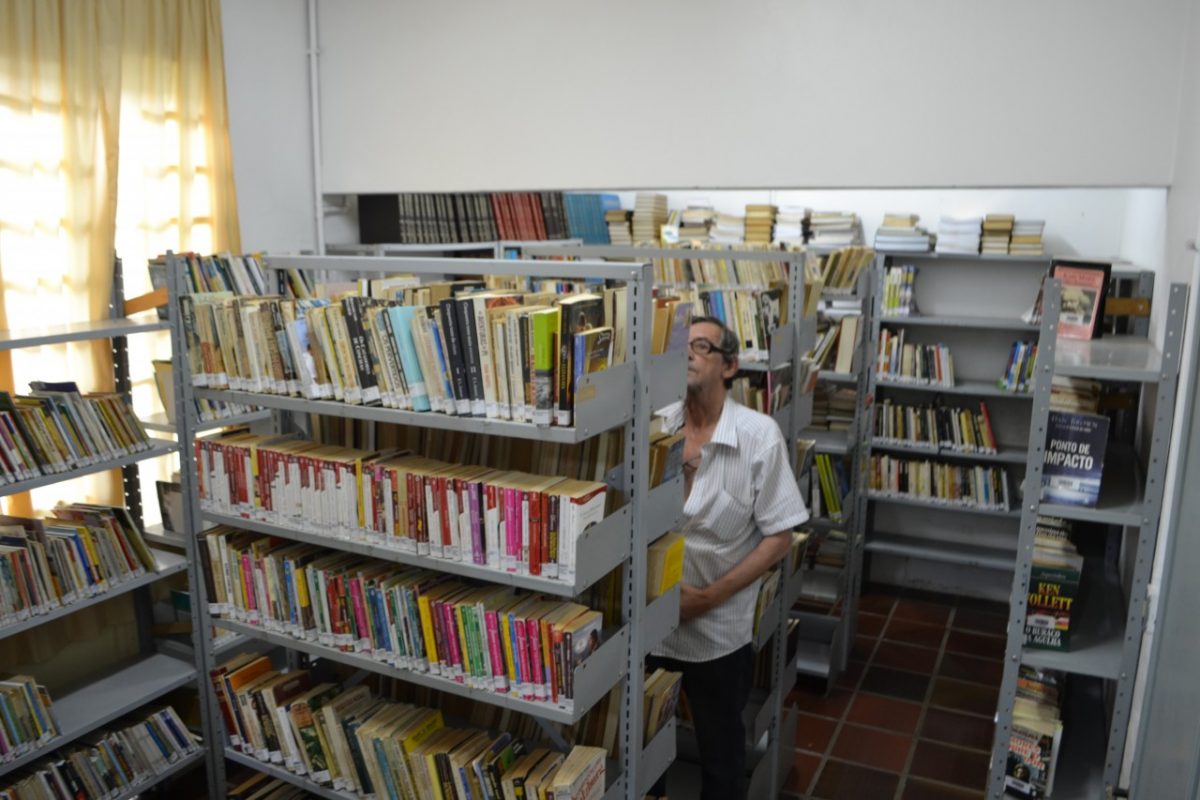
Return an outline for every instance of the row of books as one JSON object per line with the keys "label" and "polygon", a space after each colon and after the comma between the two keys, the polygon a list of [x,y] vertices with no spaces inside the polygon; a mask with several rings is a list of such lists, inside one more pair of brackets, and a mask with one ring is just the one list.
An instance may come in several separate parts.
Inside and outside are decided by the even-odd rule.
{"label": "row of books", "polygon": [[1079,619],[1074,607],[1078,598],[1084,561],[1072,540],[1072,522],[1063,519],[1039,516],[1036,524],[1033,554],[1025,621],[1025,646],[1030,648],[1063,651],[1071,649],[1072,619]]}
{"label": "row of books", "polygon": [[595,800],[603,795],[606,753],[602,748],[575,746],[565,755],[524,741],[509,732],[492,733],[478,727],[449,727],[440,709],[382,698],[366,685],[323,682],[307,670],[277,672],[266,657],[243,655],[217,667],[211,677],[232,746],[264,762],[277,764],[318,784],[362,797],[386,797],[410,800],[508,800],[515,797],[546,796],[527,793],[551,790],[559,800]]}
{"label": "row of books", "polygon": [[787,407],[791,403],[793,370],[790,364],[758,374],[741,376],[734,379],[730,391],[734,400],[749,408],[764,414],[772,415]]}
{"label": "row of books", "polygon": [[619,196],[609,193],[565,193],[563,197],[568,233],[571,238],[579,239],[586,245],[609,245],[608,227],[605,223],[605,213],[610,210],[620,208]]}
{"label": "row of books", "polygon": [[46,475],[58,474],[149,449],[153,442],[133,413],[126,397],[115,393],[81,393],[74,382],[39,382],[30,383],[32,391],[29,395],[13,395],[0,391],[0,468],[0,484],[13,483]]}
{"label": "row of books", "polygon": [[1019,669],[1005,773],[1005,795],[1023,800],[1042,800],[1053,796],[1054,782],[1063,729],[1060,706],[1060,699],[1063,682],[1062,675],[1056,672],[1020,665]]}
{"label": "row of books", "polygon": [[586,529],[605,519],[608,497],[607,484],[455,464],[406,454],[391,454],[323,446],[304,440],[234,431],[195,441],[199,498],[203,509],[247,517],[341,539],[367,542],[403,552],[480,565],[507,572],[542,576],[574,581],[576,545]]}
{"label": "row of books", "polygon": [[[689,303],[693,316],[709,316],[719,320],[734,333],[739,342],[741,359],[749,361],[764,361],[769,357],[770,343],[775,331],[787,322],[786,290],[782,288],[764,289],[680,289],[671,293],[675,299]],[[659,297],[656,302],[665,300]]]}
{"label": "row of books", "polygon": [[0,679],[0,764],[12,761],[48,745],[62,732],[53,712],[52,702],[46,689],[29,676],[21,675],[11,675]]}
{"label": "row of books", "polygon": [[[858,338],[862,320],[861,315],[847,314],[835,322],[830,322],[820,333],[814,346],[812,360],[819,370],[830,369],[840,374],[848,374],[855,370],[854,357],[859,344]],[[830,364],[830,356],[835,352],[834,347],[836,343],[836,356]]]}
{"label": "row of books", "polygon": [[[490,242],[498,240],[539,240],[568,238],[569,228],[563,193],[557,192],[504,192],[476,193],[404,193],[372,199],[369,212],[364,214],[364,200],[360,195],[360,238],[365,243],[420,244]],[[395,219],[380,218],[395,214]]]}
{"label": "row of books", "polygon": [[27,776],[0,790],[0,800],[60,800],[67,797],[76,800],[101,800],[134,790],[164,772],[181,759],[199,751],[199,745],[172,707],[166,706],[135,723],[122,723],[83,738],[82,745],[58,752],[30,768]]}
{"label": "row of books", "polygon": [[851,491],[848,469],[842,459],[834,457],[826,453],[816,453],[813,460],[813,470],[815,474],[811,480],[810,499],[809,505],[813,517],[823,518],[838,524],[844,520],[843,500]]}
{"label": "row of books", "polygon": [[1007,470],[1000,466],[965,465],[884,455],[872,455],[869,467],[869,488],[873,493],[886,497],[910,498],[929,501],[938,504],[971,508],[1006,511],[1011,508]]}
{"label": "row of books", "polygon": [[643,689],[643,741],[648,744],[675,716],[682,684],[682,673],[659,668],[644,678]]}
{"label": "row of books", "polygon": [[[279,287],[271,279],[272,271],[264,268],[258,254],[233,255],[229,253],[215,254],[206,256],[190,252],[176,254],[184,263],[184,292],[197,294],[224,291],[245,295],[265,295],[274,293]],[[167,288],[167,256],[163,255],[149,261],[148,270],[153,289]],[[307,297],[308,287],[301,275],[294,275],[300,282],[301,291],[298,296]],[[166,318],[166,308],[160,310],[160,317]]]}
{"label": "row of books", "polygon": [[937,237],[918,226],[919,214],[886,213],[880,228],[876,229],[874,245],[877,250],[891,252],[929,252]]}
{"label": "row of books", "polygon": [[419,286],[429,305],[401,305],[393,298],[416,286],[416,278],[402,275],[386,286],[371,286],[371,298],[348,291],[337,300],[295,300],[210,294],[187,297],[182,316],[195,386],[336,400],[348,403],[569,426],[574,406],[574,388],[581,375],[600,371],[624,359],[624,289],[564,296],[549,293],[487,292],[481,280]]}
{"label": "row of books", "polygon": [[295,543],[222,526],[205,535],[213,592],[212,611],[228,618],[346,652],[361,653],[396,668],[437,677],[473,688],[568,709],[573,708],[575,668],[599,647],[603,613],[572,603],[519,594],[511,587],[469,584],[442,573],[422,570],[302,543]]}
{"label": "row of books", "polygon": [[819,430],[846,431],[853,424],[856,410],[857,396],[854,389],[844,387],[818,386],[813,393],[812,420],[809,427]]}
{"label": "row of books", "polygon": [[752,288],[767,288],[777,285],[787,286],[788,277],[788,263],[781,261],[752,261],[723,255],[721,249],[693,247],[685,250],[678,257],[653,259],[655,285],[673,287],[677,286],[721,288],[737,287]]}
{"label": "row of books", "polygon": [[885,399],[876,407],[874,438],[885,443],[921,447],[934,452],[945,450],[956,452],[993,454],[997,452],[997,444],[986,404],[981,401],[977,412],[967,408],[936,405],[904,405]]}
{"label": "row of books", "polygon": [[890,265],[886,271],[883,280],[881,304],[883,316],[911,316],[917,313],[914,293],[917,268],[911,265]]}
{"label": "row of books", "polygon": [[[174,362],[166,360],[152,360],[156,388],[167,422],[172,425],[176,424],[176,415],[174,385]],[[194,398],[196,417],[200,422],[210,422],[247,414],[255,410],[253,406],[204,398]]]}
{"label": "row of books", "polygon": [[654,488],[677,477],[682,471],[683,462],[684,434],[679,432],[671,433],[660,431],[650,436],[649,488]]}
{"label": "row of books", "polygon": [[997,380],[997,386],[1004,391],[1022,393],[1032,391],[1033,376],[1037,358],[1038,346],[1036,342],[1015,341],[1011,348],[1007,365],[1002,376]]}
{"label": "row of books", "polygon": [[953,360],[949,347],[941,343],[931,344],[917,344],[905,341],[907,333],[903,328],[897,332],[883,327],[880,331],[876,359],[877,380],[881,383],[885,382],[948,386],[956,385]]}
{"label": "row of books", "polygon": [[873,261],[875,254],[873,249],[862,246],[849,246],[834,251],[826,255],[817,255],[817,266],[819,270],[819,282],[824,291],[843,294],[852,294],[856,289],[860,275]]}
{"label": "row of books", "polygon": [[107,592],[126,582],[158,570],[157,563],[128,511],[123,508],[76,503],[59,506],[46,518],[40,520],[0,515],[0,629]]}

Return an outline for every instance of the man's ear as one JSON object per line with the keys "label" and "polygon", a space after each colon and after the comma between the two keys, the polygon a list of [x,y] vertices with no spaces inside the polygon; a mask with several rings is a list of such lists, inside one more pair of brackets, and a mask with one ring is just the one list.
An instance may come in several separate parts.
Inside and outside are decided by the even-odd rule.
{"label": "man's ear", "polygon": [[735,355],[732,360],[727,362],[723,360],[722,378],[726,380],[731,379],[736,375],[739,369],[739,360]]}

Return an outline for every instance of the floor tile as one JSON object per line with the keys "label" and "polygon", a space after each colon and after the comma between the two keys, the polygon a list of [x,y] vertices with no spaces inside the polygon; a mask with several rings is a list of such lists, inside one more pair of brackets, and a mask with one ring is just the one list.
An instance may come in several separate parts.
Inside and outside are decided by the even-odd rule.
{"label": "floor tile", "polygon": [[883,630],[887,620],[885,616],[869,613],[860,613],[857,618],[856,633],[858,635],[872,637],[878,637]]}
{"label": "floor tile", "polygon": [[860,689],[901,699],[919,702],[923,700],[930,680],[927,676],[880,667],[872,666],[867,670]]}
{"label": "floor tile", "polygon": [[933,742],[918,741],[909,774],[939,781],[974,790],[983,790],[986,786],[988,771],[989,754],[985,753],[960,749]]}
{"label": "floor tile", "polygon": [[784,787],[785,791],[792,792],[802,795],[806,795],[820,766],[821,758],[813,754],[795,751],[794,764]]}
{"label": "floor tile", "polygon": [[858,682],[866,668],[866,662],[855,660],[848,661],[846,669],[840,674],[836,682],[837,687],[849,689],[857,689]]}
{"label": "floor tile", "polygon": [[931,625],[893,617],[882,634],[884,639],[927,647],[936,648],[940,647],[945,636],[945,627],[941,625]]}
{"label": "floor tile", "polygon": [[955,611],[951,624],[953,628],[1000,636],[1004,636],[1006,632],[1007,614],[998,614],[967,608],[960,608]]}
{"label": "floor tile", "polygon": [[911,737],[872,729],[855,725],[843,724],[831,750],[831,755],[838,759],[891,772],[901,772],[905,766],[912,743]]}
{"label": "floor tile", "polygon": [[911,588],[906,588],[902,590],[901,596],[905,599],[917,600],[940,606],[953,607],[957,605],[957,596],[943,593]]}
{"label": "floor tile", "polygon": [[987,685],[999,685],[1002,679],[1003,667],[1003,661],[977,658],[956,653],[947,652],[943,654],[938,670],[940,675],[955,679]]}
{"label": "floor tile", "polygon": [[885,640],[880,643],[876,650],[871,663],[886,667],[924,674],[931,674],[934,670],[937,663],[938,654],[936,650]]}
{"label": "floor tile", "polygon": [[801,712],[837,719],[841,718],[854,694],[846,689],[835,689],[826,696],[802,692],[796,692],[797,699],[795,705]]}
{"label": "floor tile", "polygon": [[863,661],[868,660],[874,651],[876,640],[863,636],[856,636],[854,644],[851,649],[850,656],[851,658]]}
{"label": "floor tile", "polygon": [[984,800],[985,794],[981,791],[972,791],[910,777],[906,782],[902,796],[902,800]]}
{"label": "floor tile", "polygon": [[1001,659],[1005,656],[1006,641],[1004,637],[987,635],[952,629],[946,642],[946,650],[976,657]]}
{"label": "floor tile", "polygon": [[823,800],[862,800],[893,797],[899,781],[899,776],[853,764],[830,760],[823,766],[812,793],[813,797]]}
{"label": "floor tile", "polygon": [[958,745],[963,747],[990,752],[993,741],[994,725],[991,719],[958,713],[930,706],[926,711],[919,736],[923,739]]}
{"label": "floor tile", "polygon": [[958,711],[993,717],[996,710],[999,686],[986,686],[943,678],[937,678],[929,701],[930,705]]}
{"label": "floor tile", "polygon": [[834,734],[838,723],[835,719],[803,713],[799,713],[798,719],[795,747],[815,753],[824,753]]}
{"label": "floor tile", "polygon": [[930,603],[926,601],[902,598],[897,603],[892,617],[926,624],[945,625],[950,616],[953,607]]}
{"label": "floor tile", "polygon": [[865,612],[886,615],[891,612],[897,598],[892,595],[888,595],[865,591],[859,599],[858,605],[860,612]]}
{"label": "floor tile", "polygon": [[922,707],[918,704],[863,692],[857,694],[851,704],[846,716],[847,722],[890,730],[899,733],[910,735],[915,734]]}
{"label": "floor tile", "polygon": [[968,608],[994,614],[1005,615],[1009,612],[1009,607],[1007,601],[995,601],[963,596],[957,596],[957,608],[961,609]]}

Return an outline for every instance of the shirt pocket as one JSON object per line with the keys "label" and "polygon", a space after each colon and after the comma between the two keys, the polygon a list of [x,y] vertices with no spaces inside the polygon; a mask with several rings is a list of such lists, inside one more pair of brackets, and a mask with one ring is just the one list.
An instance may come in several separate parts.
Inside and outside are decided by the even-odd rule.
{"label": "shirt pocket", "polygon": [[715,496],[710,511],[711,529],[717,534],[719,539],[729,542],[740,535],[746,529],[747,525],[753,523],[753,510],[751,505],[735,496],[723,488],[719,488]]}

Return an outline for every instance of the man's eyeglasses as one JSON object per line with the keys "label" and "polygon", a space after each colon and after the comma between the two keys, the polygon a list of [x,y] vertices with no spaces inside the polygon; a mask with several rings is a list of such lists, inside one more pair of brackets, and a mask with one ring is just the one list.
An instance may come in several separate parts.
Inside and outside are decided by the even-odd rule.
{"label": "man's eyeglasses", "polygon": [[689,347],[692,353],[702,356],[706,356],[714,352],[723,355],[729,355],[726,351],[706,338],[698,337],[689,341]]}

